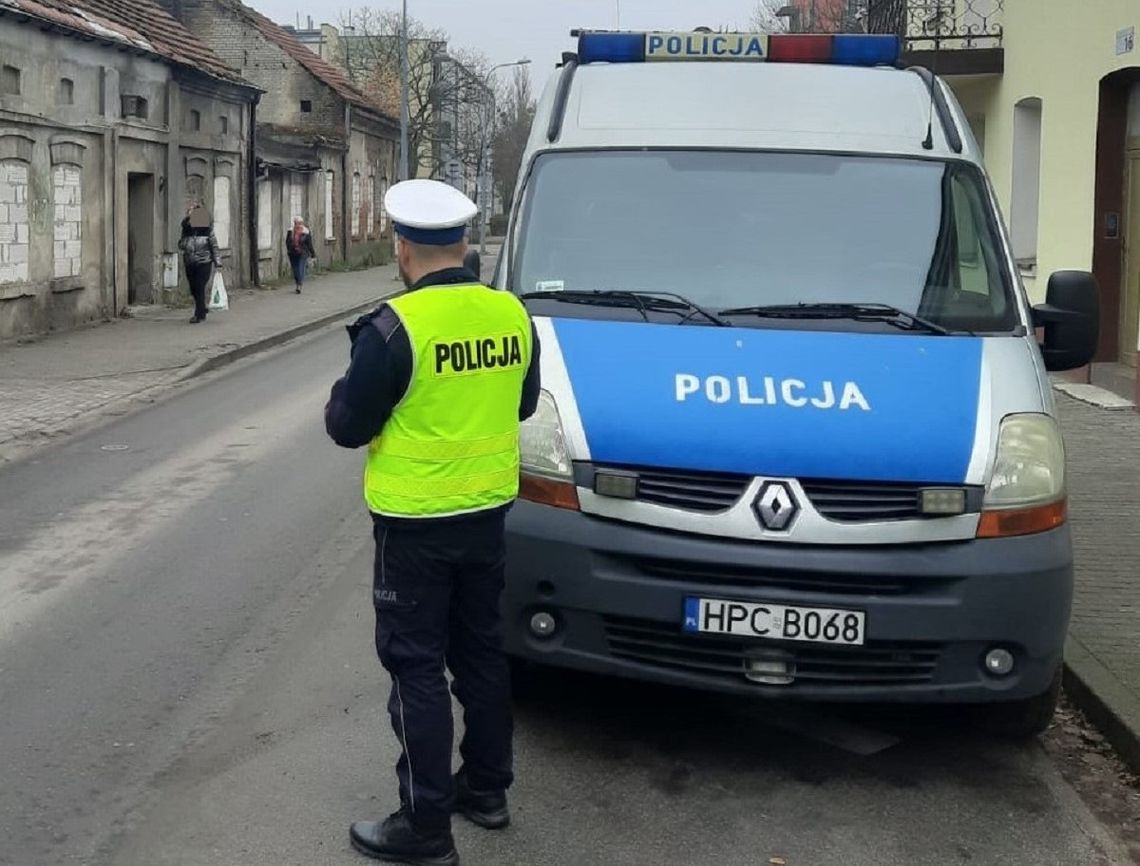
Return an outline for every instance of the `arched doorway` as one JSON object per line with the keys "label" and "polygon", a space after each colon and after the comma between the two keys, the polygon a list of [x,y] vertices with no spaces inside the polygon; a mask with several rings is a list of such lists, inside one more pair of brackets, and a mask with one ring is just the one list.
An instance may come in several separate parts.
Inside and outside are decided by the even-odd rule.
{"label": "arched doorway", "polygon": [[1100,81],[1096,161],[1093,269],[1102,290],[1102,310],[1100,345],[1096,360],[1107,367],[1102,372],[1106,385],[1121,385],[1108,380],[1135,376],[1140,317],[1140,68],[1116,71]]}

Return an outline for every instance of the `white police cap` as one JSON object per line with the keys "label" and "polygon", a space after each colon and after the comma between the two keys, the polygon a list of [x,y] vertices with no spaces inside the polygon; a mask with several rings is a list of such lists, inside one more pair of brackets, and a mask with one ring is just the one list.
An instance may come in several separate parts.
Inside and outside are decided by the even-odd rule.
{"label": "white police cap", "polygon": [[385,209],[393,221],[396,233],[414,243],[430,245],[448,245],[457,243],[463,239],[467,225],[478,212],[477,205],[457,189],[440,181],[425,179],[415,179],[397,183],[388,190],[384,198]]}

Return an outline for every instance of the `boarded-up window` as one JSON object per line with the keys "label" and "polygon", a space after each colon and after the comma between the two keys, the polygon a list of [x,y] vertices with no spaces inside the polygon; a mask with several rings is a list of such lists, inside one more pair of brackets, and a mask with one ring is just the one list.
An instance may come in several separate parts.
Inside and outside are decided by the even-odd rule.
{"label": "boarded-up window", "polygon": [[335,178],[334,172],[328,170],[325,175],[324,204],[324,214],[325,236],[326,240],[331,240],[335,239],[334,224],[333,199],[333,193]]}
{"label": "boarded-up window", "polygon": [[290,211],[287,216],[288,224],[287,228],[291,229],[293,218],[300,217],[307,220],[305,212],[304,180],[296,176],[291,177],[290,192]]}
{"label": "boarded-up window", "polygon": [[376,218],[375,207],[377,188],[375,173],[370,171],[369,181],[366,192],[368,197],[366,233],[368,237],[372,236],[375,229]]}
{"label": "boarded-up window", "polygon": [[353,238],[359,238],[361,228],[360,224],[361,220],[361,177],[359,173],[354,173],[352,180],[351,195],[351,234]]}
{"label": "boarded-up window", "polygon": [[14,160],[0,161],[0,283],[25,282],[29,279],[29,255],[30,235],[29,212],[29,172],[27,163]]}
{"label": "boarded-up window", "polygon": [[272,215],[273,185],[271,181],[267,179],[258,183],[257,214],[258,250],[270,250],[273,245]]}
{"label": "boarded-up window", "polygon": [[19,95],[21,92],[21,70],[15,66],[4,65],[0,71],[0,93],[12,95]]}
{"label": "boarded-up window", "polygon": [[82,181],[81,170],[78,166],[61,164],[53,167],[54,244],[53,249],[54,268],[53,273],[56,279],[81,275],[82,253]]}
{"label": "boarded-up window", "polygon": [[384,202],[384,198],[388,188],[388,179],[381,177],[379,184],[379,188],[377,196],[377,200],[379,204],[380,220],[380,232],[383,233],[387,231],[388,223],[388,216]]}
{"label": "boarded-up window", "polygon": [[231,248],[231,181],[228,176],[220,175],[214,179],[214,204],[213,221],[215,234],[219,248],[226,249]]}

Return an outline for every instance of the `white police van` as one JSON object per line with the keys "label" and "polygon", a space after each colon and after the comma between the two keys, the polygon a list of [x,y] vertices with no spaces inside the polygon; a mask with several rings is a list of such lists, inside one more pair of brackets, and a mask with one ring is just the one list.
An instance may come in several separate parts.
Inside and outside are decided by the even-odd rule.
{"label": "white police van", "polygon": [[1046,726],[1056,702],[1073,582],[1063,449],[1047,372],[1086,364],[1095,347],[1099,301],[1092,275],[1067,270],[1050,277],[1047,305],[1029,307],[978,147],[951,91],[925,69],[900,69],[895,36],[582,32],[540,100],[515,196],[509,232],[493,283],[524,298],[541,334],[543,391],[538,414],[523,426],[521,499],[508,519],[507,647],[513,656],[552,665],[731,692],[819,700],[977,703],[1002,731],[1030,735]]}

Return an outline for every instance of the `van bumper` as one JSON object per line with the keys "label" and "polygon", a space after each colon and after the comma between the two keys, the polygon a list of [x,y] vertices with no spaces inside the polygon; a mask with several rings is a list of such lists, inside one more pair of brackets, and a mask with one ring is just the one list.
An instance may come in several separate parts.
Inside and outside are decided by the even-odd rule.
{"label": "van bumper", "polygon": [[[1047,692],[1060,665],[1070,615],[1073,581],[1072,549],[1068,527],[1027,537],[888,547],[832,547],[734,542],[620,523],[519,500],[507,518],[507,579],[503,602],[508,654],[538,663],[702,689],[789,699],[974,703],[1027,699]],[[867,643],[860,647],[685,634],[680,629],[684,601],[689,596],[865,611]],[[993,677],[982,666],[986,653],[997,646],[1010,650],[1016,663],[1011,674]],[[552,636],[536,637],[530,629],[531,618],[540,610],[552,614],[558,626]],[[791,681],[785,684],[757,681],[775,662]]]}

